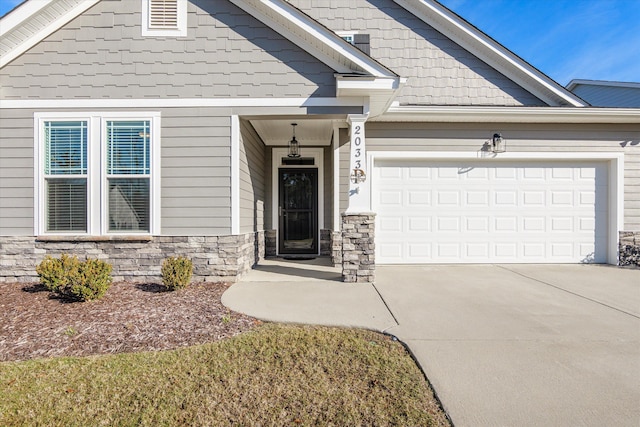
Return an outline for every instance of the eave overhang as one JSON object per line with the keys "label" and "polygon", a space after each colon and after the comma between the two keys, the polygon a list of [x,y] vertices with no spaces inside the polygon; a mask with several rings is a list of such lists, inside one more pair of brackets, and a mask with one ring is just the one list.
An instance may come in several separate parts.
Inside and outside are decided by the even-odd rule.
{"label": "eave overhang", "polygon": [[0,19],[0,68],[5,66],[41,41],[76,17],[96,4],[100,0],[45,0],[35,1],[25,2]]}
{"label": "eave overhang", "polygon": [[640,123],[640,109],[636,108],[542,107],[478,107],[456,106],[391,106],[385,114],[371,120],[386,122],[407,122],[478,123],[568,123],[613,124],[620,123],[633,124]]}
{"label": "eave overhang", "polygon": [[350,75],[336,75],[336,95],[338,98],[347,97],[359,97],[367,100],[367,112],[371,118],[381,115],[386,112],[399,92],[406,82],[406,78],[392,77],[381,77]]}

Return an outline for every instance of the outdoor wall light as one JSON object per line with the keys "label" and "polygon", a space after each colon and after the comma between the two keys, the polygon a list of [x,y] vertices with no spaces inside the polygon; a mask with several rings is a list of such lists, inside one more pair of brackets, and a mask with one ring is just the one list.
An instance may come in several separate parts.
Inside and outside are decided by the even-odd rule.
{"label": "outdoor wall light", "polygon": [[363,169],[355,168],[350,175],[350,178],[353,183],[358,184],[366,181],[366,175]]}
{"label": "outdoor wall light", "polygon": [[291,123],[293,130],[293,134],[292,138],[289,142],[289,150],[288,157],[293,158],[298,158],[300,157],[299,148],[299,143],[296,138],[295,133],[295,128],[297,125],[297,123]]}
{"label": "outdoor wall light", "polygon": [[494,153],[502,153],[506,151],[506,141],[502,136],[500,133],[494,133],[494,134],[491,141],[491,151]]}

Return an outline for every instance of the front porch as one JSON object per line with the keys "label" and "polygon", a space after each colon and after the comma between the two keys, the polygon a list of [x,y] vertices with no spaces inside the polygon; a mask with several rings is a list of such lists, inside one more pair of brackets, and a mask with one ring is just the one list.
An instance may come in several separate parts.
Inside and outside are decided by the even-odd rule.
{"label": "front porch", "polygon": [[[357,114],[290,116],[285,119],[266,116],[232,117],[236,129],[237,142],[232,139],[232,147],[237,145],[238,163],[237,190],[232,192],[239,200],[231,205],[239,207],[237,233],[264,231],[266,257],[298,256],[309,257],[325,256],[333,266],[342,266],[343,280],[349,282],[374,282],[374,217],[370,210],[368,185],[364,185],[366,178],[366,157],[364,133],[364,123],[369,115]],[[358,179],[351,179],[353,169],[358,171]],[[295,148],[291,147],[291,140],[295,141]]]}

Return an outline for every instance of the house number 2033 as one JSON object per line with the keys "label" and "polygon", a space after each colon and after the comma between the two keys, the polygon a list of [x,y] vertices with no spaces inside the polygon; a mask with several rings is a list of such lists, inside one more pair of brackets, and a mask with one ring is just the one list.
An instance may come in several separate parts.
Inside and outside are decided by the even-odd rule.
{"label": "house number 2033", "polygon": [[354,127],[354,138],[353,142],[354,146],[354,153],[353,157],[354,161],[353,167],[356,169],[362,169],[362,157],[363,153],[362,140],[362,128],[359,124]]}

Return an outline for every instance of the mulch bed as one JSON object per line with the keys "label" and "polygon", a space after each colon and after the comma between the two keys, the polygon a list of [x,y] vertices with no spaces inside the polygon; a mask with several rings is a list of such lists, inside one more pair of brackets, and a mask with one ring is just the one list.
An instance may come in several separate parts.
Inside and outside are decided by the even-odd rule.
{"label": "mulch bed", "polygon": [[164,292],[162,286],[155,284],[143,284],[121,283],[113,284],[102,299],[89,302],[69,302],[52,295],[40,285],[29,285],[14,283],[0,283],[0,361],[11,361],[60,356],[82,356],[114,353],[165,350],[221,340],[248,330],[261,322],[256,319],[231,311],[221,304],[221,296],[229,285],[221,283],[193,283],[187,288],[171,292]]}

